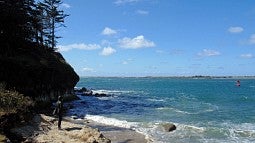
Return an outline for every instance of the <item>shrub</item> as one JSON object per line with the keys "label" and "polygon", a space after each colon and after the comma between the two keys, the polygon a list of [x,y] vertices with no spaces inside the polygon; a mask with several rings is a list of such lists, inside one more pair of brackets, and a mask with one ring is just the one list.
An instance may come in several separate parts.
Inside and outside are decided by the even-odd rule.
{"label": "shrub", "polygon": [[34,104],[32,100],[28,97],[26,97],[16,91],[8,90],[5,89],[5,84],[1,83],[0,84],[0,112],[1,114],[10,113],[14,113],[20,111],[27,111],[30,107],[34,106]]}

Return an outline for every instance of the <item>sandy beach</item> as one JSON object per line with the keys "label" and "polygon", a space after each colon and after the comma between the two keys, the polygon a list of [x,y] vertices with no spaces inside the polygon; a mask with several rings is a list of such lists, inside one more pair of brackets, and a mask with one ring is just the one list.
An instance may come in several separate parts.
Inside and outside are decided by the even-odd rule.
{"label": "sandy beach", "polygon": [[25,142],[41,142],[48,143],[46,142],[61,143],[90,143],[94,142],[103,143],[110,143],[108,142],[117,143],[146,143],[147,141],[145,138],[145,136],[132,130],[111,126],[104,125],[90,120],[78,119],[73,119],[69,117],[64,117],[64,120],[62,122],[62,128],[60,131],[57,127],[57,119],[53,117],[44,115],[45,114],[41,114],[35,116],[33,120],[27,124],[13,129],[10,131],[21,136],[25,139]]}

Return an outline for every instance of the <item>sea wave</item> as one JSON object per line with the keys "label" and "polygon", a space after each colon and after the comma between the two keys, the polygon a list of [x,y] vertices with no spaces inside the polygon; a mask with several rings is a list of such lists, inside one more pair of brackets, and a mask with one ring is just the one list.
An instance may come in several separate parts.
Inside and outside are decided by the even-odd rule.
{"label": "sea wave", "polygon": [[148,123],[142,126],[145,126],[142,129],[143,134],[148,134],[149,137],[153,139],[154,142],[165,143],[169,142],[171,140],[172,143],[198,142],[202,143],[204,142],[211,143],[215,143],[228,142],[233,143],[240,142],[245,143],[254,142],[255,140],[255,125],[251,123],[240,124],[235,125],[232,123],[215,124],[205,123],[192,124],[174,123],[177,127],[177,130],[173,131],[170,135],[169,133],[164,131],[162,127],[163,123],[164,124],[169,122],[158,121],[160,122]]}
{"label": "sea wave", "polygon": [[100,123],[111,126],[119,127],[129,129],[131,129],[135,131],[144,135],[145,135],[145,137],[148,141],[152,141],[154,140],[150,135],[149,133],[148,135],[148,130],[150,130],[151,129],[147,127],[143,127],[142,123],[136,122],[129,122],[125,120],[121,120],[114,118],[107,117],[98,115],[87,115],[86,114],[85,119],[87,119]]}
{"label": "sea wave", "polygon": [[195,115],[205,113],[212,112],[218,109],[218,107],[216,106],[210,106],[212,107],[207,107],[209,108],[205,109],[198,111],[193,112],[195,111],[192,112],[183,110],[181,110],[176,108],[170,107],[163,107],[155,108],[158,110],[171,111],[182,114]]}
{"label": "sea wave", "polygon": [[151,98],[146,100],[149,100],[147,101],[158,102],[167,102],[163,99],[157,99]]}
{"label": "sea wave", "polygon": [[135,122],[129,122],[125,120],[120,120],[115,118],[111,118],[103,116],[95,115],[86,115],[85,118],[91,120],[95,121],[96,122],[112,126],[120,127],[122,128],[133,129],[137,128],[137,123]]}
{"label": "sea wave", "polygon": [[109,90],[102,89],[98,90],[93,90],[92,89],[93,93],[104,94],[117,95],[126,94],[130,94],[137,93],[137,91],[129,90]]}

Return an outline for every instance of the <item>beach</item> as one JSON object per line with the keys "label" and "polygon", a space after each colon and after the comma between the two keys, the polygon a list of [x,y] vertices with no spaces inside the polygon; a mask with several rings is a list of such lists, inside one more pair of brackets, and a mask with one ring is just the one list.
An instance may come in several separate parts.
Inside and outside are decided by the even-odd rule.
{"label": "beach", "polygon": [[15,134],[23,137],[25,141],[23,142],[45,142],[60,143],[58,142],[67,143],[92,143],[96,142],[101,143],[119,143],[123,142],[128,143],[146,143],[145,136],[134,131],[122,128],[111,126],[109,126],[92,121],[91,120],[73,119],[69,117],[64,117],[62,122],[62,126],[61,130],[58,129],[57,124],[57,118],[51,116],[47,116],[43,114],[39,114],[34,117],[30,122],[24,125],[15,128],[11,130]]}

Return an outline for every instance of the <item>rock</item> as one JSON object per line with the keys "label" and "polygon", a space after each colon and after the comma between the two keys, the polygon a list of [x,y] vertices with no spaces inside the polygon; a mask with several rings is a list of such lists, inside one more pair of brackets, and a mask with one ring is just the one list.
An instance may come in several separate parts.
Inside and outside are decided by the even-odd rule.
{"label": "rock", "polygon": [[100,97],[107,97],[108,95],[104,93],[95,93],[95,95],[93,96]]}
{"label": "rock", "polygon": [[0,142],[7,142],[7,139],[5,135],[0,134]]}
{"label": "rock", "polygon": [[73,90],[73,88],[79,80],[79,77],[74,70],[65,60],[61,54],[57,52],[52,52],[43,48],[32,45],[25,48],[19,47],[14,51],[13,56],[3,56],[0,53],[0,76],[1,82],[5,83],[7,87],[13,88],[17,91],[23,94],[34,98],[38,98],[38,100],[46,100],[50,101],[53,97],[57,98],[59,94],[60,96],[66,93],[71,93]]}
{"label": "rock", "polygon": [[81,91],[84,92],[88,91],[87,88],[83,87],[82,87]]}
{"label": "rock", "polygon": [[72,119],[78,119],[78,117],[76,116],[71,116]]}
{"label": "rock", "polygon": [[170,132],[176,130],[176,126],[174,124],[170,123],[167,123],[162,125],[164,129],[166,132]]}
{"label": "rock", "polygon": [[[62,129],[60,130],[58,129],[57,124],[56,118],[50,117],[42,114],[40,115],[36,115],[32,121],[28,124],[22,127],[18,127],[11,130],[13,131],[17,134],[21,135],[22,137],[28,139],[25,141],[30,142],[64,142],[68,141],[68,143],[85,143],[83,142],[90,143],[110,143],[111,141],[103,136],[98,129],[94,129],[88,126],[80,124],[76,124],[68,121],[69,120],[63,120],[62,123]],[[45,129],[42,128],[47,128]]]}

